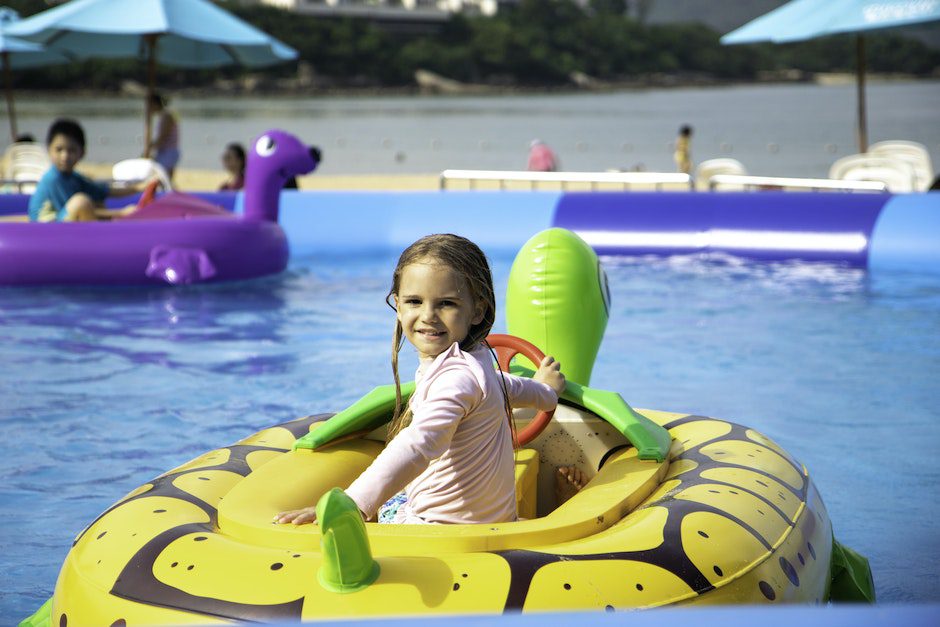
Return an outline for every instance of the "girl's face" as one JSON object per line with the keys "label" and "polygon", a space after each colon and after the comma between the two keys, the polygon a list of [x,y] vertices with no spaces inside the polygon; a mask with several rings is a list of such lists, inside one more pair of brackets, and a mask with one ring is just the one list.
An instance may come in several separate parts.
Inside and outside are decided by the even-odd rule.
{"label": "girl's face", "polygon": [[475,303],[465,278],[450,268],[436,263],[432,259],[406,265],[401,271],[399,289],[395,297],[397,316],[406,338],[417,350],[421,359],[432,359],[449,348],[452,344],[464,341],[472,325],[481,323],[484,313],[483,303]]}

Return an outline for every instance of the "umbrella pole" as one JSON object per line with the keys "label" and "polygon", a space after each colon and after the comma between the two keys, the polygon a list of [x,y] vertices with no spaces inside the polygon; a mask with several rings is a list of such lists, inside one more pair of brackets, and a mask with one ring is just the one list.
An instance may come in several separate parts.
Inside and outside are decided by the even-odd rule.
{"label": "umbrella pole", "polygon": [[150,158],[152,123],[152,102],[155,91],[156,57],[156,50],[157,35],[147,35],[145,38],[148,51],[147,70],[147,88],[145,108],[145,126],[144,147],[143,158]]}
{"label": "umbrella pole", "polygon": [[9,53],[5,52],[2,55],[2,61],[6,95],[7,105],[10,123],[11,143],[16,142],[17,132],[12,84],[12,75],[9,63]]}
{"label": "umbrella pole", "polygon": [[867,152],[868,144],[867,119],[865,89],[866,61],[864,38],[862,35],[857,35],[856,52],[857,60],[856,64],[857,76],[857,101],[858,105],[857,138],[859,153]]}

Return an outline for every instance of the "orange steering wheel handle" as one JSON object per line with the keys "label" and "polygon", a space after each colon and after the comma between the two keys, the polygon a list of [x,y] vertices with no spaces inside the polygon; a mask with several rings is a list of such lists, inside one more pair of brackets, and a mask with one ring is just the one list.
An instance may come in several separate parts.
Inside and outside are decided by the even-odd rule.
{"label": "orange steering wheel handle", "polygon": [[[544,353],[531,343],[521,338],[506,334],[492,334],[487,337],[487,341],[496,354],[499,367],[503,372],[509,372],[510,361],[519,353],[531,361],[537,368],[544,357]],[[553,416],[555,410],[550,411],[540,411],[526,427],[516,433],[515,448],[521,448],[541,434]]]}
{"label": "orange steering wheel handle", "polygon": [[159,180],[156,179],[147,184],[138,201],[136,209],[139,210],[151,203],[155,199],[156,190],[161,184]]}

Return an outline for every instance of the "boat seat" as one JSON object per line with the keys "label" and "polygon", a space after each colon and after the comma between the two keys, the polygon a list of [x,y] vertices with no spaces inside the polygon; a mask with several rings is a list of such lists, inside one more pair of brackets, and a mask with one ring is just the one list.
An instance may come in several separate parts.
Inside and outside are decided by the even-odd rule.
{"label": "boat seat", "polygon": [[538,488],[539,454],[537,450],[529,448],[524,448],[515,450],[515,485],[517,505],[517,515],[523,519],[531,519],[537,517],[537,498]]}
{"label": "boat seat", "polygon": [[116,162],[112,168],[112,180],[117,183],[136,184],[146,181],[155,176],[160,182],[164,191],[172,191],[171,181],[165,169],[156,161],[145,158],[133,158]]}
{"label": "boat seat", "polygon": [[[668,460],[657,462],[638,459],[636,448],[629,447],[614,453],[585,487],[564,504],[545,516],[514,522],[493,524],[397,525],[367,523],[369,539],[376,555],[426,555],[438,552],[471,552],[522,549],[588,537],[612,526],[647,498],[659,484],[668,467]],[[334,487],[349,485],[373,460],[383,448],[383,442],[364,438],[355,438],[321,450],[299,449],[283,454],[259,467],[225,494],[218,507],[218,523],[221,533],[234,541],[293,550],[320,551],[320,531],[317,525],[278,525],[271,522],[276,512],[309,506]],[[523,453],[516,471],[517,481],[522,483],[521,511],[531,512],[536,503],[527,501],[537,479],[538,451]]]}

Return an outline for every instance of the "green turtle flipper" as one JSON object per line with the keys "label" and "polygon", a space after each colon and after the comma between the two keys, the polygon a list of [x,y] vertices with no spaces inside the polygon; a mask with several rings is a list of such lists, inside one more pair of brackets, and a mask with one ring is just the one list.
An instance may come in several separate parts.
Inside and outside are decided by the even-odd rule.
{"label": "green turtle flipper", "polygon": [[[330,418],[316,429],[296,440],[292,449],[316,449],[340,437],[365,429],[374,429],[390,419],[395,406],[395,385],[384,385],[375,388],[350,406]],[[415,389],[414,381],[401,384],[402,403],[406,402]]]}
{"label": "green turtle flipper", "polygon": [[[619,393],[593,388],[568,380],[565,388],[560,397],[595,414],[609,423],[615,428],[636,448],[640,459],[661,462],[667,458],[672,439],[667,430],[633,409],[622,397]],[[534,371],[524,366],[512,364],[511,373],[520,376],[533,377]]]}
{"label": "green turtle flipper", "polygon": [[50,627],[51,621],[52,598],[50,598],[31,616],[21,621],[18,627]]}
{"label": "green turtle flipper", "polygon": [[318,574],[319,583],[327,590],[339,593],[349,593],[361,590],[373,583],[379,575],[379,564],[373,559],[364,523],[357,505],[344,491],[338,488],[334,488],[322,496],[316,507],[318,523],[321,529],[321,550],[323,562]]}
{"label": "green turtle flipper", "polygon": [[831,566],[831,577],[830,600],[834,602],[860,602],[875,603],[875,589],[869,563],[867,558],[834,539]]}
{"label": "green turtle flipper", "polygon": [[640,459],[661,462],[666,459],[671,443],[671,437],[667,430],[634,410],[626,402],[621,395],[615,392],[595,389],[569,381],[561,397],[576,403],[607,421],[623,434],[631,444],[636,447]]}

